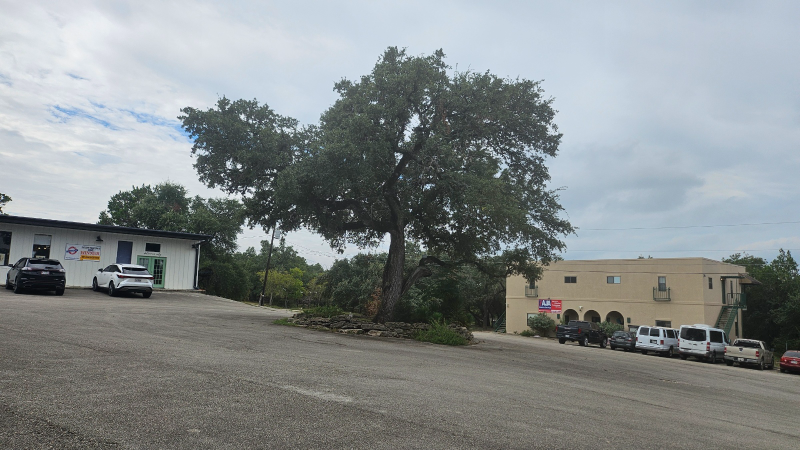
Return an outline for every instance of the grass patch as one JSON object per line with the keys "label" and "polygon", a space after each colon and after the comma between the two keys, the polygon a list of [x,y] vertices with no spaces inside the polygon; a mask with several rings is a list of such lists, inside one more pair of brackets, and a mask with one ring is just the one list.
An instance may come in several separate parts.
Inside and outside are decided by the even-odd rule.
{"label": "grass patch", "polygon": [[429,330],[421,330],[414,335],[415,340],[437,344],[446,345],[466,345],[469,341],[450,328],[443,322],[432,322]]}
{"label": "grass patch", "polygon": [[296,324],[292,322],[287,318],[281,318],[273,321],[273,324],[279,325],[292,326],[296,326]]}
{"label": "grass patch", "polygon": [[312,317],[320,317],[329,318],[334,316],[341,315],[345,313],[342,309],[337,306],[317,306],[314,307],[303,309],[304,313]]}

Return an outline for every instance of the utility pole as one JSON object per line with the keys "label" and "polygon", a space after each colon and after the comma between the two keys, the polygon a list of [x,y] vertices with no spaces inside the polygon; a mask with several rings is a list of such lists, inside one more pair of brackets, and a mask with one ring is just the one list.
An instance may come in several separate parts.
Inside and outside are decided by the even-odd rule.
{"label": "utility pole", "polygon": [[265,272],[263,285],[262,290],[259,297],[259,306],[263,306],[269,271],[269,268],[271,260],[271,255],[274,243],[274,240],[277,226],[274,226],[270,243],[270,246],[268,254],[268,258],[266,267]]}

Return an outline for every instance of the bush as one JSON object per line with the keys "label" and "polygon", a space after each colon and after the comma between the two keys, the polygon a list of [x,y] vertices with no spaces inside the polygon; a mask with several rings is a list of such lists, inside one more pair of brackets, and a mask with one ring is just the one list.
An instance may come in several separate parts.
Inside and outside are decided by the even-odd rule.
{"label": "bush", "polygon": [[618,331],[622,331],[625,327],[621,324],[616,323],[614,322],[606,321],[598,324],[600,328],[606,335],[610,337],[614,332]]}
{"label": "bush", "polygon": [[329,318],[334,316],[341,315],[346,312],[336,305],[331,305],[329,306],[319,306],[308,308],[303,309],[303,312],[308,315],[314,317],[320,317]]}
{"label": "bush", "polygon": [[555,323],[553,319],[549,317],[546,313],[540,313],[528,319],[528,326],[537,334],[541,336],[547,336],[551,330],[555,327]]}
{"label": "bush", "polygon": [[419,330],[414,336],[415,340],[437,344],[448,345],[465,345],[469,342],[465,338],[452,329],[442,321],[441,322],[433,321],[429,330]]}
{"label": "bush", "polygon": [[535,335],[535,333],[530,330],[524,330],[518,334],[522,335],[521,336],[527,337],[531,337]]}

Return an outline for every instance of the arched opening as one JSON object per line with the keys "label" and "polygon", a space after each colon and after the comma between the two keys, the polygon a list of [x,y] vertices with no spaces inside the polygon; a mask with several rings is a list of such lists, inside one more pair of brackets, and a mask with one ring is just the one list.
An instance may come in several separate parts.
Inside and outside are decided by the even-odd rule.
{"label": "arched opening", "polygon": [[601,321],[601,317],[599,313],[597,311],[593,310],[588,310],[584,315],[584,321],[600,323]]}
{"label": "arched opening", "polygon": [[572,309],[569,309],[563,312],[564,319],[567,323],[572,320],[579,320],[579,316],[578,312]]}
{"label": "arched opening", "polygon": [[616,311],[612,311],[608,313],[606,317],[606,321],[617,324],[622,325],[624,325],[624,318],[622,314],[620,312]]}

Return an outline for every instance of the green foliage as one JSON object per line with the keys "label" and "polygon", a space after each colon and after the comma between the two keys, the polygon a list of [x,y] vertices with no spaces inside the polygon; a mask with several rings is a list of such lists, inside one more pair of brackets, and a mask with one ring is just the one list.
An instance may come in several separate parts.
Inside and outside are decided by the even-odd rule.
{"label": "green foliage", "polygon": [[[305,227],[318,233],[339,250],[349,242],[362,247],[374,246],[388,236],[390,243],[379,288],[380,306],[379,320],[392,320],[399,300],[421,279],[433,274],[432,265],[455,266],[470,264],[496,277],[520,273],[532,280],[541,274],[540,262],[552,261],[565,244],[557,237],[574,231],[569,222],[559,217],[562,209],[556,192],[547,186],[550,178],[545,160],[556,155],[561,136],[556,129],[552,99],[545,99],[539,83],[522,79],[503,79],[489,73],[453,72],[445,62],[442,50],[428,56],[408,56],[404,50],[388,48],[370,73],[354,81],[343,79],[334,85],[339,98],[321,117],[319,125],[301,128],[296,120],[279,115],[256,101],[219,99],[215,108],[204,111],[189,107],[182,109],[183,126],[194,140],[195,167],[204,184],[242,195],[249,223],[270,227],[278,223],[287,231]],[[406,242],[417,242],[430,253],[415,261],[414,271],[406,272]],[[363,296],[364,285],[349,286]]]}
{"label": "green foliage", "polygon": [[536,333],[541,336],[547,336],[551,330],[555,329],[555,321],[551,318],[545,313],[538,313],[528,319],[528,326]]}
{"label": "green foliage", "polygon": [[297,325],[289,320],[290,319],[284,318],[280,318],[273,321],[273,324],[279,325],[290,326],[295,326]]}
{"label": "green foliage", "polygon": [[322,317],[329,318],[334,316],[341,315],[345,313],[342,309],[337,306],[317,306],[303,309],[304,313],[310,316],[317,317]]}
{"label": "green foliage", "polygon": [[4,214],[2,210],[10,201],[12,201],[11,197],[5,194],[1,193],[0,194],[0,214]]}
{"label": "green foliage", "polygon": [[797,263],[789,252],[781,249],[775,259],[768,263],[764,259],[745,254],[735,254],[722,261],[745,266],[749,274],[762,284],[747,288],[747,310],[742,312],[743,320],[742,325],[743,333],[746,337],[764,341],[778,350],[788,342],[800,342],[800,274]]}
{"label": "green foliage", "polygon": [[226,261],[207,261],[203,263],[203,268],[211,273],[208,276],[201,278],[201,286],[208,294],[220,296],[234,300],[241,301],[249,300],[248,278],[247,273],[243,271],[239,265],[229,259]]}
{"label": "green foliage", "polygon": [[465,345],[469,342],[465,338],[449,327],[444,321],[438,322],[432,322],[429,330],[419,330],[414,336],[415,340],[437,344],[456,346],[461,345]]}
{"label": "green foliage", "polygon": [[608,336],[612,336],[614,332],[623,330],[624,326],[618,323],[606,320],[598,325],[603,332]]}
{"label": "green foliage", "polygon": [[[270,298],[271,305],[273,297],[284,300],[287,307],[289,302],[295,302],[301,298],[303,294],[302,270],[298,268],[293,268],[288,271],[270,270],[266,286],[265,295]],[[259,272],[259,278],[263,284],[264,272]]]}
{"label": "green foliage", "polygon": [[524,330],[518,334],[521,336],[528,337],[532,337],[538,334],[530,330]]}

